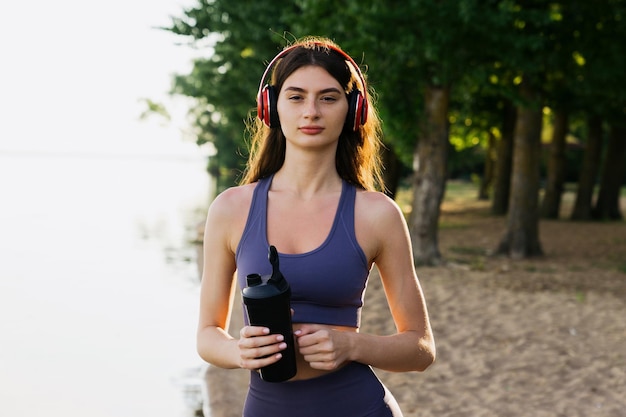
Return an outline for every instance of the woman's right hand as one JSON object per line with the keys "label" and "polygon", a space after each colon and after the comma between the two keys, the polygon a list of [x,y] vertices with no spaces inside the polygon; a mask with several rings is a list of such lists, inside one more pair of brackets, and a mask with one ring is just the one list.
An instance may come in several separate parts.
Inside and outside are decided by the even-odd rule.
{"label": "woman's right hand", "polygon": [[276,362],[282,357],[281,351],[287,347],[283,336],[279,334],[270,334],[269,328],[256,326],[245,326],[240,331],[240,337],[238,344],[240,355],[240,367],[246,369],[257,370]]}

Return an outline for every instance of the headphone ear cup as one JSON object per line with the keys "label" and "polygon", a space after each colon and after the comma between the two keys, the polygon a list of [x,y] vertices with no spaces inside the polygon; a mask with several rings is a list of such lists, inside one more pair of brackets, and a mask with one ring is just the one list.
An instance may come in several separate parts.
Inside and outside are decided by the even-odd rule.
{"label": "headphone ear cup", "polygon": [[269,122],[270,120],[269,126],[273,128],[280,127],[280,121],[277,109],[277,103],[278,95],[276,89],[272,86],[268,86],[268,108]]}
{"label": "headphone ear cup", "polygon": [[269,119],[268,106],[269,108],[268,95],[269,94],[268,90],[270,86],[266,84],[259,93],[257,100],[257,116],[262,122],[268,126],[270,121]]}
{"label": "headphone ear cup", "polygon": [[277,110],[277,99],[274,87],[269,85],[265,85],[262,90],[258,98],[257,109],[257,116],[269,127],[276,127],[280,126]]}
{"label": "headphone ear cup", "polygon": [[367,118],[367,102],[359,90],[352,90],[348,95],[348,99],[349,107],[347,116],[346,121],[346,125],[350,127],[353,131],[357,131],[360,126],[364,124]]}

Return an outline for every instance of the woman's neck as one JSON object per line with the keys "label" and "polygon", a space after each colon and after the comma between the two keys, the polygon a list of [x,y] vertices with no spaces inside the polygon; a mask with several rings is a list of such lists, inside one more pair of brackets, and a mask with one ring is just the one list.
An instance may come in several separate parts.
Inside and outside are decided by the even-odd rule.
{"label": "woman's neck", "polygon": [[285,162],[279,171],[275,174],[271,189],[288,191],[304,198],[309,198],[320,193],[333,192],[341,189],[342,180],[336,169],[334,157],[333,159],[327,158],[312,158],[307,160],[306,158],[285,158]]}

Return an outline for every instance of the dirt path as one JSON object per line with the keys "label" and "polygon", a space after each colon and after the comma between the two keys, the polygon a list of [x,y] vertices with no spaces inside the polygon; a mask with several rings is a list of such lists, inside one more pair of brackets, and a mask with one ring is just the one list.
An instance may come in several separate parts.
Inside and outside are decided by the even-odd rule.
{"label": "dirt path", "polygon": [[[399,401],[406,417],[452,416],[457,417],[506,416],[621,417],[626,415],[626,223],[573,223],[566,221],[541,221],[540,236],[545,258],[513,262],[502,258],[492,258],[487,255],[497,244],[504,230],[505,219],[488,216],[484,206],[478,205],[458,211],[450,204],[444,207],[439,237],[442,254],[449,261],[446,266],[417,269],[426,295],[438,349],[437,362],[424,373],[400,374],[377,372]],[[212,417],[240,417],[246,377],[244,372],[212,369],[207,374],[212,402]],[[383,334],[391,333],[394,329],[377,276],[373,276],[367,291],[362,331]]]}

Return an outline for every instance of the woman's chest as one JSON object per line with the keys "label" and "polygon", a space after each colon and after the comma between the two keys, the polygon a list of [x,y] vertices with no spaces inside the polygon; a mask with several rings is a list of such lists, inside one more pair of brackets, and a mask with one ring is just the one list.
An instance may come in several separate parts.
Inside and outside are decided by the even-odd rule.
{"label": "woman's chest", "polygon": [[330,198],[307,202],[286,199],[277,201],[269,201],[267,213],[267,238],[269,243],[275,246],[282,253],[297,254],[310,252],[318,248],[328,239],[336,222],[338,206],[338,195],[337,198]]}

